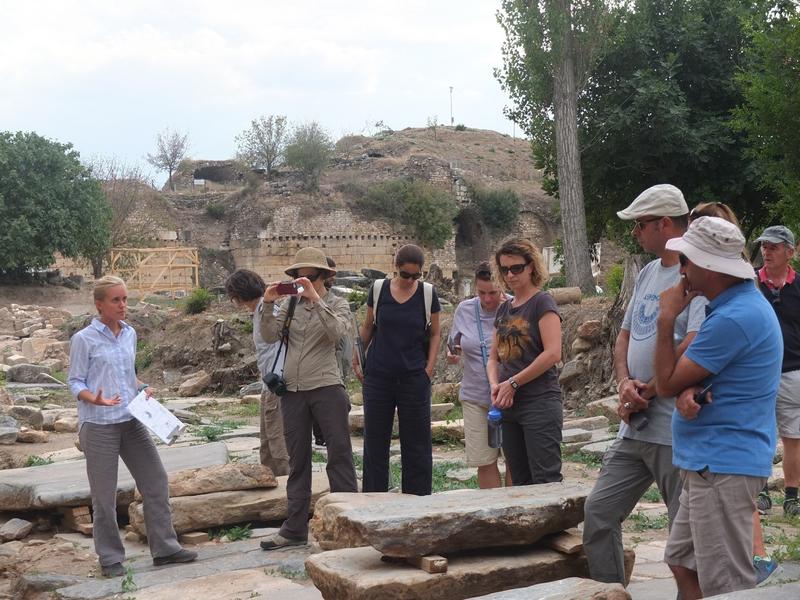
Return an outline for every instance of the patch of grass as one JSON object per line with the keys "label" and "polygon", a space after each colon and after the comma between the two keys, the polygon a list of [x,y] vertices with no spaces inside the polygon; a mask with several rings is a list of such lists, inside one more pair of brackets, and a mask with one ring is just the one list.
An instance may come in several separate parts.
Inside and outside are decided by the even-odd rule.
{"label": "patch of grass", "polygon": [[323,454],[320,452],[316,450],[312,450],[312,463],[327,463],[327,457]]}
{"label": "patch of grass", "polygon": [[445,416],[445,421],[449,423],[462,419],[463,419],[463,408],[461,404],[456,404]]}
{"label": "patch of grass", "polygon": [[56,379],[62,383],[66,384],[67,380],[67,375],[63,370],[59,370],[52,373],[52,377]]}
{"label": "patch of grass", "polygon": [[133,592],[137,590],[137,586],[134,580],[134,569],[130,566],[126,566],[126,573],[125,577],[121,580],[121,591],[124,593],[128,593]]}
{"label": "patch of grass", "polygon": [[192,427],[190,431],[196,435],[204,438],[210,442],[217,441],[222,434],[242,426],[244,422],[233,420],[223,420],[216,423]]}
{"label": "patch of grass", "polygon": [[251,526],[250,522],[245,524],[228,527],[216,528],[209,530],[209,538],[213,540],[218,540],[225,537],[230,541],[238,541],[248,539],[252,536]]}
{"label": "patch of grass", "polygon": [[1,371],[0,372],[0,385],[4,385],[6,381],[6,376],[5,372]]}
{"label": "patch of grass", "polygon": [[213,294],[204,288],[200,287],[193,290],[185,299],[183,309],[186,314],[199,314],[209,308],[214,299]]}
{"label": "patch of grass", "polygon": [[256,403],[239,404],[225,410],[225,415],[244,417],[255,417],[260,416],[261,410],[260,402],[254,402]]}
{"label": "patch of grass", "polygon": [[632,527],[634,531],[642,532],[648,530],[659,530],[667,527],[668,523],[668,518],[667,514],[651,517],[642,512],[631,513],[628,519],[632,523]]}
{"label": "patch of grass", "polygon": [[349,293],[347,297],[347,301],[356,305],[356,308],[360,307],[366,303],[368,295],[368,292],[362,290],[358,290],[354,289]]}
{"label": "patch of grass", "polygon": [[467,129],[467,128],[464,124],[460,123],[455,126],[455,131],[466,131]]}
{"label": "patch of grass", "polygon": [[141,339],[137,341],[137,350],[135,360],[135,368],[138,373],[150,366],[153,362],[153,347]]}
{"label": "patch of grass", "polygon": [[362,471],[363,473],[363,457],[360,455],[353,453],[353,460],[355,468],[358,471]]}
{"label": "patch of grass", "polygon": [[289,579],[296,580],[305,580],[309,578],[305,569],[295,569],[285,566],[279,566],[276,568],[265,568],[264,573],[271,576],[275,576],[275,575]]}
{"label": "patch of grass", "polygon": [[586,465],[590,467],[599,469],[602,463],[602,458],[597,456],[580,452],[564,454],[562,449],[562,460],[572,462],[574,462]]}
{"label": "patch of grass", "polygon": [[247,320],[242,322],[242,321],[238,322],[238,328],[242,333],[249,334],[253,334],[253,324],[251,320]]}
{"label": "patch of grass", "polygon": [[646,501],[655,503],[664,501],[657,486],[653,485],[647,490],[642,497]]}
{"label": "patch of grass", "polygon": [[611,423],[608,428],[609,433],[617,434],[619,430],[620,426],[619,423]]}
{"label": "patch of grass", "polygon": [[226,212],[225,208],[222,204],[211,202],[205,205],[205,211],[206,215],[212,218],[217,220],[221,220],[225,216]]}
{"label": "patch of grass", "polygon": [[451,446],[461,446],[461,438],[454,432],[452,432],[446,428],[440,427],[432,430],[432,443],[435,444]]}
{"label": "patch of grass", "polygon": [[41,466],[54,463],[51,458],[44,458],[37,455],[31,455],[26,459],[25,466],[28,467]]}
{"label": "patch of grass", "polygon": [[777,547],[772,554],[772,557],[779,562],[794,561],[800,561],[800,536],[788,536],[783,532],[776,540]]}
{"label": "patch of grass", "polygon": [[478,489],[477,474],[466,481],[462,481],[451,479],[447,477],[447,472],[456,469],[463,468],[465,464],[457,462],[444,462],[442,463],[434,463],[432,474],[432,486],[433,492],[438,492],[459,489]]}

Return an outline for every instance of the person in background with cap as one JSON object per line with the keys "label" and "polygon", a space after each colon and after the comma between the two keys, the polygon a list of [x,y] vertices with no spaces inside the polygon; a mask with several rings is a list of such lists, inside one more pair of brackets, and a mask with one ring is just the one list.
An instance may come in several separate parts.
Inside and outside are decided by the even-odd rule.
{"label": "person in background with cap", "polygon": [[[655,254],[658,258],[647,264],[638,275],[615,346],[614,360],[619,396],[619,413],[622,421],[617,439],[605,455],[599,478],[586,502],[583,542],[592,580],[625,583],[625,577],[621,525],[653,482],[657,485],[667,507],[670,523],[677,513],[681,478],[672,463],[671,419],[674,408],[674,396],[656,395],[653,364],[656,338],[656,322],[659,312],[658,295],[680,281],[678,254],[665,248],[667,240],[679,236],[686,230],[688,209],[682,193],[676,186],[663,184],[651,187],[640,194],[629,207],[617,213],[621,219],[634,221],[632,233],[644,251]],[[704,317],[704,299],[698,298],[683,310],[674,323],[673,335],[680,353],[688,346]]]}
{"label": "person in background with cap", "polygon": [[[775,399],[780,381],[782,341],[777,317],[764,297],[753,284],[754,268],[741,256],[746,241],[736,225],[716,217],[701,217],[693,221],[684,236],[667,241],[666,249],[679,253],[683,280],[660,295],[655,365],[657,390],[660,395],[678,395],[673,416],[673,462],[681,471],[683,485],[678,513],[673,523],[665,552],[665,560],[673,571],[682,600],[689,600],[756,587],[756,575],[752,561],[753,530],[752,521],[756,495],[771,474],[775,440]],[[674,326],[677,318],[698,294],[708,298],[707,316],[689,347],[679,358],[674,348]],[[713,394],[707,403],[697,395],[710,386]]]}
{"label": "person in background with cap", "polygon": [[[336,271],[328,265],[324,253],[310,246],[297,251],[294,264],[284,271],[303,289],[290,322],[283,375],[287,391],[280,399],[290,471],[287,483],[288,515],[278,532],[261,542],[261,549],[268,550],[307,543],[312,474],[311,453],[312,419],[318,422],[324,436],[328,452],[326,469],[331,492],[358,492],[349,433],[349,399],[344,387],[336,358],[336,345],[349,328],[350,310],[347,302],[326,290],[324,280]],[[261,309],[261,335],[266,343],[279,341],[287,316],[289,302],[282,305],[276,318],[273,314],[273,304],[280,298],[274,283],[266,288]]]}
{"label": "person in background with cap", "polygon": [[[785,485],[784,516],[800,516],[800,503],[798,499],[798,486],[800,482],[800,281],[790,263],[795,251],[795,236],[789,228],[779,225],[766,228],[756,241],[760,242],[764,265],[758,272],[758,282],[760,290],[771,304],[780,324],[784,345],[781,380],[776,403],[777,428],[784,447],[783,466]],[[768,510],[771,506],[771,500],[766,486],[759,495],[759,507]]]}

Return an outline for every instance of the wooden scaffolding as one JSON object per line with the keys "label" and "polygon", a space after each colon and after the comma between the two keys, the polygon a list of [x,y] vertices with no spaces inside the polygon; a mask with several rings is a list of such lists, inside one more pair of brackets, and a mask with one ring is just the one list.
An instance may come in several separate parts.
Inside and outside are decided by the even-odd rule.
{"label": "wooden scaffolding", "polygon": [[144,295],[156,292],[169,292],[174,295],[179,291],[187,292],[199,286],[199,256],[197,248],[179,247],[162,247],[160,248],[116,248],[111,250],[111,272],[125,280],[129,290],[138,290]]}

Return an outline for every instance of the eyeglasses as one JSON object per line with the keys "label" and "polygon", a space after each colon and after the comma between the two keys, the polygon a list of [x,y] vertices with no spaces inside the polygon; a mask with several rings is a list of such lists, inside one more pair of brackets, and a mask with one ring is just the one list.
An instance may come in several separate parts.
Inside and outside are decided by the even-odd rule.
{"label": "eyeglasses", "polygon": [[402,270],[398,273],[401,278],[406,279],[410,279],[417,280],[421,278],[422,274],[421,272],[410,273]]}
{"label": "eyeglasses", "polygon": [[526,261],[525,263],[520,263],[509,266],[500,266],[499,269],[500,273],[505,277],[510,272],[515,275],[518,275],[524,271],[526,267],[530,264],[530,261]]}
{"label": "eyeglasses", "polygon": [[689,261],[689,259],[683,254],[679,254],[678,258],[680,263],[681,267],[686,267]]}
{"label": "eyeglasses", "polygon": [[661,220],[662,217],[655,217],[647,219],[638,219],[634,220],[634,229],[638,229],[641,231],[643,231],[647,223]]}

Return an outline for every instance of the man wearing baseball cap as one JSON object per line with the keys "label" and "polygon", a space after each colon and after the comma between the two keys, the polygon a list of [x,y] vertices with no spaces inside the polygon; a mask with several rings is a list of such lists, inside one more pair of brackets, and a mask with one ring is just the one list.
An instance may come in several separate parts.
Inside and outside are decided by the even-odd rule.
{"label": "man wearing baseball cap", "polygon": [[[625,209],[617,213],[622,220],[633,221],[632,234],[645,251],[658,257],[643,268],[637,277],[634,290],[615,344],[614,361],[620,402],[618,409],[621,421],[618,438],[606,453],[600,475],[586,502],[583,542],[592,580],[625,583],[621,525],[650,486],[656,483],[667,506],[670,523],[677,513],[680,490],[680,474],[672,463],[671,421],[675,398],[656,394],[653,367],[656,338],[656,320],[659,309],[658,294],[680,282],[678,254],[665,248],[667,240],[685,233],[689,209],[680,190],[671,184],[654,185],[643,192]],[[705,299],[699,297],[675,320],[674,335],[681,351],[689,344],[703,320]]]}
{"label": "man wearing baseball cap", "polygon": [[[783,344],[776,314],[753,283],[754,269],[742,256],[746,240],[736,225],[715,217],[701,217],[693,221],[684,236],[667,241],[666,248],[679,253],[683,281],[661,294],[656,351],[656,387],[661,395],[678,395],[673,420],[673,462],[681,471],[683,486],[678,513],[672,525],[664,556],[672,570],[683,600],[754,588],[757,577],[752,562],[753,533],[752,516],[755,509],[755,498],[771,473],[775,441],[775,399],[779,385]],[[684,355],[676,356],[673,338],[674,321],[696,295],[704,295],[709,301],[706,318]],[[712,393],[707,403],[697,394],[709,386]]]}
{"label": "man wearing baseball cap", "polygon": [[[798,485],[800,481],[800,281],[790,264],[796,248],[794,232],[782,225],[767,227],[756,241],[760,242],[764,265],[758,272],[759,288],[773,308],[780,324],[784,345],[781,381],[777,396],[776,411],[778,431],[784,446],[783,468],[785,481],[785,498],[783,506],[784,516],[800,516],[800,503],[798,499]],[[766,486],[758,496],[759,510],[768,510],[771,506],[771,500]]]}

